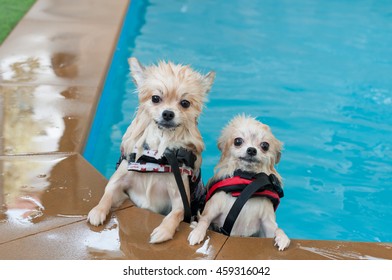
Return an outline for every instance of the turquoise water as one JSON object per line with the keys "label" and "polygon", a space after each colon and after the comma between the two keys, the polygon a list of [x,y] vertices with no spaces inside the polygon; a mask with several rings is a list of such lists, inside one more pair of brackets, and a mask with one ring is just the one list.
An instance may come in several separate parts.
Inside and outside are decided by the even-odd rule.
{"label": "turquoise water", "polygon": [[285,195],[277,212],[278,223],[291,238],[313,239],[392,242],[392,5],[392,1],[340,0],[328,1],[292,0],[212,1],[188,0],[144,1],[132,1],[104,88],[97,114],[85,152],[85,157],[108,178],[112,175],[118,157],[121,138],[136,111],[137,99],[129,74],[127,58],[134,55],[145,65],[163,59],[190,65],[205,74],[212,69],[218,73],[207,106],[200,119],[200,129],[206,144],[202,169],[205,183],[211,175],[219,157],[216,142],[222,127],[235,115],[245,112],[270,125],[274,133],[285,145],[278,171],[284,177]]}

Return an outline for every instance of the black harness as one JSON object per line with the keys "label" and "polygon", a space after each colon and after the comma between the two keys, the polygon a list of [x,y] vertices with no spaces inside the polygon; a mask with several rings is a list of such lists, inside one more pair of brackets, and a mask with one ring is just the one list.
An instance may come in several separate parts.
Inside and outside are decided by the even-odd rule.
{"label": "black harness", "polygon": [[[121,155],[116,165],[116,170],[123,160],[128,160],[128,171],[145,172],[168,172],[173,173],[181,196],[184,208],[184,221],[190,223],[192,216],[196,216],[199,207],[199,203],[206,192],[201,179],[201,170],[194,172],[194,165],[197,158],[194,153],[184,148],[177,149],[166,149],[162,157],[158,159],[152,156],[143,154],[136,162],[136,153],[131,153],[128,158],[124,155]],[[191,199],[191,203],[188,201],[184,185],[181,174],[187,174],[189,180]]]}
{"label": "black harness", "polygon": [[236,170],[233,177],[226,178],[222,180],[211,182],[207,188],[208,190],[206,200],[212,197],[213,194],[220,191],[224,191],[238,197],[231,208],[226,218],[223,226],[218,231],[228,236],[230,236],[232,229],[237,218],[246,202],[253,196],[262,196],[270,199],[274,206],[275,212],[279,204],[280,200],[284,195],[284,193],[278,178],[273,174],[268,175],[264,173],[251,173],[240,170]]}

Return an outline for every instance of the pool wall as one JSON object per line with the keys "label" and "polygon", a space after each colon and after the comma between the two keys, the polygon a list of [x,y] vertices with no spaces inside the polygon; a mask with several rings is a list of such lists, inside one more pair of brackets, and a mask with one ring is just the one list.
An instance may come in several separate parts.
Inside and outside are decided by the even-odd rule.
{"label": "pool wall", "polygon": [[166,243],[153,245],[148,243],[150,232],[162,221],[162,216],[136,207],[129,202],[113,213],[110,220],[105,225],[95,228],[85,222],[88,211],[100,200],[107,181],[82,155],[93,120],[106,75],[129,4],[129,0],[109,1],[102,0],[60,1],[38,0],[0,47],[0,143],[1,147],[0,164],[0,259],[392,259],[392,245],[387,243],[350,242],[307,240],[293,240],[288,251],[278,252],[271,239],[227,237],[210,231],[209,252],[198,252],[199,246],[189,246],[186,239],[191,229],[183,222],[174,239]]}

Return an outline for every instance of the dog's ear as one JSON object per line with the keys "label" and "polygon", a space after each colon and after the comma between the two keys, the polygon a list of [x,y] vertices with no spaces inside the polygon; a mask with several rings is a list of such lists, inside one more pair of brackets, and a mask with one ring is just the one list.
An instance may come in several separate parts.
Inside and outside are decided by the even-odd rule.
{"label": "dog's ear", "polygon": [[281,156],[281,152],[279,150],[276,155],[275,162],[275,164],[278,164],[280,161]]}
{"label": "dog's ear", "polygon": [[220,163],[225,161],[225,159],[228,159],[229,155],[229,150],[228,146],[229,146],[227,142],[221,137],[218,141],[218,148],[220,151],[221,152]]}
{"label": "dog's ear", "polygon": [[206,74],[203,78],[204,86],[205,84],[205,91],[207,94],[210,90],[214,81],[216,74],[214,71],[210,71],[210,72]]}
{"label": "dog's ear", "polygon": [[225,143],[222,141],[218,141],[218,145],[217,143],[218,149],[222,152],[223,152],[224,146]]}
{"label": "dog's ear", "polygon": [[228,156],[230,144],[230,135],[227,134],[228,130],[224,130],[218,140],[218,145],[217,143],[218,149],[220,150],[222,158],[227,158]]}
{"label": "dog's ear", "polygon": [[276,171],[275,166],[276,165],[279,163],[281,156],[281,146],[279,146],[282,143],[278,142],[278,150],[276,152],[275,157],[271,158],[269,164],[269,172],[270,172],[276,175],[282,183],[282,180],[278,172]]}
{"label": "dog's ear", "polygon": [[275,137],[274,143],[275,141],[274,145],[276,148],[275,158],[274,161],[275,159],[275,164],[278,164],[280,162],[282,149],[283,149],[283,143],[278,140]]}
{"label": "dog's ear", "polygon": [[139,62],[137,58],[133,57],[132,57],[128,60],[130,68],[132,77],[134,82],[137,87],[139,87],[143,84],[145,77],[144,73],[145,67]]}

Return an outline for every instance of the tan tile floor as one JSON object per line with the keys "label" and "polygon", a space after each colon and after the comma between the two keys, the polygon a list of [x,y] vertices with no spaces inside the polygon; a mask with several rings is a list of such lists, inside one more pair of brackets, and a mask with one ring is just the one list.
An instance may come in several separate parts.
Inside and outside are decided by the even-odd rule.
{"label": "tan tile floor", "polygon": [[149,234],[160,222],[163,216],[135,207],[130,201],[114,212],[106,225],[95,228],[86,223],[86,214],[100,199],[107,180],[81,156],[101,90],[104,79],[129,1],[125,0],[39,0],[0,47],[0,206],[0,259],[378,259],[392,259],[392,244],[378,243],[364,243],[294,240],[288,251],[278,252],[271,239],[227,237],[210,231],[208,241],[198,246],[189,246],[186,239],[190,230],[189,225],[183,223],[172,241],[154,245],[148,243]]}

